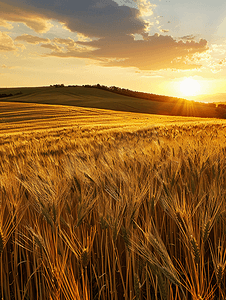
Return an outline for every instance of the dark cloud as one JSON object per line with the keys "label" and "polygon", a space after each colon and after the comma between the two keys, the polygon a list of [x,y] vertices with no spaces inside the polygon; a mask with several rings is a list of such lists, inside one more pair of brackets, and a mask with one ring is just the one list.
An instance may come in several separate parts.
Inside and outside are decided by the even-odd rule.
{"label": "dark cloud", "polygon": [[[37,1],[31,0],[8,0],[6,1],[2,1],[3,5],[2,7],[5,9],[10,5],[14,5],[16,9],[22,10],[25,15],[25,10],[28,16],[32,12],[46,19],[54,19],[65,24],[67,28],[74,32],[78,32],[91,37],[102,37],[116,35],[120,32],[121,34],[144,33],[149,24],[142,19],[140,15],[140,10],[126,6],[120,6],[112,0],[81,0],[83,1],[67,0],[62,1],[56,0],[41,0]],[[15,20],[18,21],[18,18],[15,14]],[[7,19],[6,13],[4,16]],[[12,20],[11,16],[10,20]]]}
{"label": "dark cloud", "polygon": [[[67,47],[66,51],[61,51],[59,52],[55,51],[49,54],[50,56],[63,57],[89,58],[97,60],[101,63],[106,66],[135,67],[141,70],[154,70],[171,68],[182,69],[190,69],[200,67],[200,66],[192,62],[192,56],[196,53],[200,53],[204,52],[208,49],[207,45],[207,41],[202,39],[198,42],[192,41],[177,41],[170,36],[164,36],[156,34],[149,37],[145,40],[136,40],[131,36],[123,36],[103,38],[96,41],[86,42],[74,42],[74,47]],[[63,40],[62,44],[73,44],[71,41]],[[83,52],[78,46],[84,46]]]}
{"label": "dark cloud", "polygon": [[[196,64],[192,62],[192,58],[195,53],[200,53],[204,52],[208,49],[206,40],[201,40],[198,42],[189,42],[175,41],[172,37],[168,36],[158,36],[157,34],[144,41],[136,41],[135,49],[127,51],[127,59],[118,62],[114,61],[110,62],[109,65],[115,66],[132,67],[130,66],[136,67],[142,70],[147,70],[172,69],[191,69],[201,67],[201,65]],[[131,41],[126,44],[128,50],[132,45]],[[103,47],[102,49],[95,52],[99,52],[104,51]]]}
{"label": "dark cloud", "polygon": [[[185,69],[192,69],[200,66],[192,62],[192,56],[197,53],[201,53],[207,50],[207,41],[203,39],[197,42],[187,36],[183,38],[179,41],[170,36],[165,36],[156,34],[152,36],[148,35],[147,29],[150,24],[143,20],[141,10],[125,6],[121,6],[112,0],[84,0],[80,1],[70,0],[59,1],[61,0],[9,0],[5,0],[0,3],[4,3],[3,8],[7,8],[7,5],[14,5],[16,10],[21,12],[22,19],[26,19],[26,24],[30,27],[37,31],[43,30],[47,28],[47,21],[53,19],[62,23],[70,30],[91,38],[97,37],[91,41],[75,41],[71,39],[53,39],[50,46],[41,46],[53,51],[46,56],[86,58],[98,60],[100,64],[107,66],[135,67],[143,70],[154,70],[170,68]],[[138,33],[144,40],[135,40],[134,37]],[[18,14],[15,14],[14,18],[18,23]],[[139,1],[145,5],[139,7],[145,6],[146,1]],[[34,36],[30,41],[35,40]],[[31,17],[33,13],[34,18]],[[11,14],[11,21],[13,17]]]}

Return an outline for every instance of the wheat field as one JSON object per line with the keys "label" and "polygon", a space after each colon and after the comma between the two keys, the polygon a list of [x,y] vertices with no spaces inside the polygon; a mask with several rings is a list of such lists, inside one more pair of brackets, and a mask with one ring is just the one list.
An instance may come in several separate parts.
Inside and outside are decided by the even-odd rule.
{"label": "wheat field", "polygon": [[45,106],[1,102],[0,161],[0,299],[32,300],[37,299],[89,299],[118,300],[122,299],[175,300],[190,299],[194,300],[225,299],[226,295],[226,209],[226,124],[225,120],[156,116],[80,108]]}
{"label": "wheat field", "polygon": [[15,102],[31,104],[33,103],[67,106],[71,107],[75,106],[78,107],[102,109],[110,111],[119,111],[145,113],[163,115],[170,115],[175,116],[175,115],[217,118],[217,114],[215,109],[215,105],[190,101],[186,101],[183,99],[168,97],[162,103],[157,95],[152,94],[152,98],[150,100],[121,95],[108,91],[95,88],[90,88],[82,86],[78,86],[76,87],[64,87],[60,88],[50,87],[11,88],[0,88],[0,96],[4,94],[13,96],[0,99],[6,99],[7,102]]}

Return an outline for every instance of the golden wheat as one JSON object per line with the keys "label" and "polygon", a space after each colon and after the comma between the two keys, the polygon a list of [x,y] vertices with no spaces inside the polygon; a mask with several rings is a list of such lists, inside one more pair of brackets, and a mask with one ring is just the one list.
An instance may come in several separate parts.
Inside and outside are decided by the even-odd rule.
{"label": "golden wheat", "polygon": [[0,147],[0,278],[0,290],[5,299],[85,299],[128,299],[177,299],[175,300],[225,298],[226,278],[225,274],[226,260],[225,243],[226,221],[226,135],[224,122],[216,121],[196,122],[186,124],[178,122],[171,125],[159,125],[129,131],[109,130],[110,126],[102,127],[94,133],[90,129],[70,128],[52,130],[48,132],[33,132],[22,135],[9,135],[1,136]]}

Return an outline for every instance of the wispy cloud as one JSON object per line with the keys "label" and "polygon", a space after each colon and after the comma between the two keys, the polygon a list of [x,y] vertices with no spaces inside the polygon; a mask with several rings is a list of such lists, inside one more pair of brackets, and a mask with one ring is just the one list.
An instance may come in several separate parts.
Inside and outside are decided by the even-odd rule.
{"label": "wispy cloud", "polygon": [[8,70],[13,69],[17,68],[18,67],[12,66],[8,66],[4,64],[0,67],[3,69],[10,69]]}
{"label": "wispy cloud", "polygon": [[56,45],[48,44],[42,44],[41,47],[52,50],[54,52],[58,52],[58,53],[62,52],[63,47],[60,47]]}
{"label": "wispy cloud", "polygon": [[13,29],[13,25],[4,20],[0,20],[0,27],[4,27],[8,29]]}
{"label": "wispy cloud", "polygon": [[195,39],[197,37],[193,35],[185,35],[187,36],[183,36],[178,39],[184,40],[191,41]]}
{"label": "wispy cloud", "polygon": [[46,38],[41,38],[36,36],[25,34],[22,35],[17,37],[16,37],[15,41],[21,41],[33,44],[48,43],[50,43],[50,40]]}
{"label": "wispy cloud", "polygon": [[17,49],[12,38],[7,34],[0,31],[0,51],[9,52],[9,51],[13,51],[17,50]]}
{"label": "wispy cloud", "polygon": [[167,29],[160,29],[161,32],[166,33],[170,31]]}
{"label": "wispy cloud", "polygon": [[203,67],[203,69],[209,72],[216,73],[223,71],[223,69],[226,69],[226,45],[224,44],[213,44],[209,47],[208,51],[201,53],[197,53],[190,59],[190,63],[192,62],[197,64],[201,64]]}

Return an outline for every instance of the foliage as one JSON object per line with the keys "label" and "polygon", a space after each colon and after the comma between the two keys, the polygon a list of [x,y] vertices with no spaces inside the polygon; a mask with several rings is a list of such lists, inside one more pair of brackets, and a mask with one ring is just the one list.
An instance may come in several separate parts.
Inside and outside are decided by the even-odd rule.
{"label": "foliage", "polygon": [[21,93],[23,92],[18,92],[20,93],[17,93],[13,95],[12,93],[8,94],[5,93],[1,94],[0,93],[0,98],[4,98],[11,97],[17,95],[15,96],[23,94]]}
{"label": "foliage", "polygon": [[217,117],[224,119],[226,119],[226,105],[224,104],[218,104],[216,108],[216,113]]}

